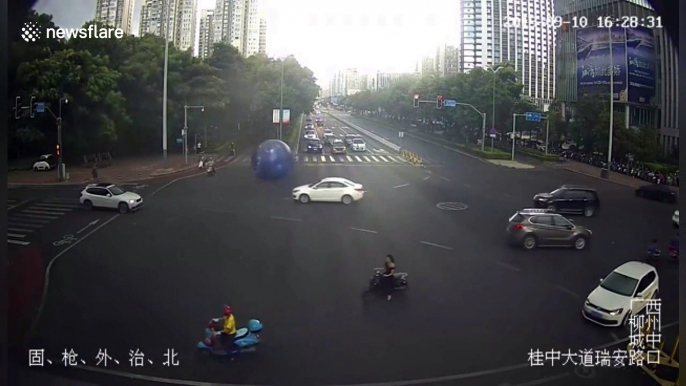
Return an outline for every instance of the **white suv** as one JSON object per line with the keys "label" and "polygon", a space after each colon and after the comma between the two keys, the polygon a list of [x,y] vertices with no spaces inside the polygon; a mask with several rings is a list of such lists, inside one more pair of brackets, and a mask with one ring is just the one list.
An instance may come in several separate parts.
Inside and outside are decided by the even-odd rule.
{"label": "white suv", "polygon": [[363,139],[359,138],[355,138],[352,142],[352,150],[355,151],[366,151],[366,145]]}
{"label": "white suv", "polygon": [[121,213],[138,210],[142,205],[143,201],[141,196],[132,192],[127,192],[113,184],[107,183],[100,183],[96,184],[89,184],[81,193],[80,201],[88,211],[95,207],[116,209]]}

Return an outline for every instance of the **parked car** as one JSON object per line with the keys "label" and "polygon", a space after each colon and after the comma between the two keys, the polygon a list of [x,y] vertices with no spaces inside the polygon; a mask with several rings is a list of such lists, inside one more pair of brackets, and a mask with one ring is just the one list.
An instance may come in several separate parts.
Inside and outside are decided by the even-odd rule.
{"label": "parked car", "polygon": [[32,168],[34,171],[38,171],[51,170],[55,168],[56,164],[56,157],[52,154],[46,154],[40,156],[38,160],[34,162]]}
{"label": "parked car", "polygon": [[657,298],[659,290],[659,278],[656,269],[651,265],[637,261],[630,261],[616,268],[605,278],[600,280],[600,285],[591,292],[585,301],[582,310],[582,314],[587,320],[603,326],[612,327],[626,326],[631,319],[631,315],[638,315],[646,306],[649,300]]}
{"label": "parked car", "polygon": [[548,209],[523,209],[515,213],[510,219],[506,229],[508,242],[512,245],[522,246],[529,251],[538,247],[572,247],[577,250],[582,250],[588,247],[591,239],[592,231],[582,226],[576,225],[570,220]]}
{"label": "parked car", "polygon": [[535,208],[547,208],[562,213],[573,213],[582,214],[587,217],[592,217],[599,211],[600,205],[599,197],[594,189],[582,186],[570,185],[564,185],[550,193],[542,193],[536,194],[533,198]]}
{"label": "parked car", "polygon": [[363,185],[354,182],[344,178],[336,177],[331,177],[323,179],[317,183],[297,187],[292,191],[293,199],[302,203],[307,203],[312,201],[331,202],[341,202],[346,205],[348,205],[363,198],[364,194]]}
{"label": "parked car", "polygon": [[638,188],[635,192],[636,196],[652,200],[660,201],[668,203],[673,204],[677,202],[677,194],[671,189],[667,186],[658,184],[652,184],[648,185],[644,185]]}
{"label": "parked car", "polygon": [[100,183],[96,184],[90,184],[81,192],[80,201],[88,211],[95,207],[116,209],[121,213],[126,213],[130,211],[134,211],[140,209],[143,203],[142,197],[135,193],[126,191],[110,183]]}

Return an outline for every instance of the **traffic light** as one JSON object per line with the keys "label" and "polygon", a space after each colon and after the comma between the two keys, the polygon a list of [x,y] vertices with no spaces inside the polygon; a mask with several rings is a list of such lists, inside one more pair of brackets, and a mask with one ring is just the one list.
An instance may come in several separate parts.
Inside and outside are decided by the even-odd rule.
{"label": "traffic light", "polygon": [[30,102],[29,106],[30,110],[30,118],[34,118],[35,117],[34,110],[35,106],[35,101],[36,97],[35,96],[31,96],[30,98]]}
{"label": "traffic light", "polygon": [[441,96],[437,96],[437,103],[436,107],[437,109],[441,109],[443,106],[443,97]]}
{"label": "traffic light", "polygon": [[60,144],[56,144],[56,152],[55,154],[58,158],[61,154]]}
{"label": "traffic light", "polygon": [[413,107],[415,108],[419,107],[420,95],[421,94],[414,94],[413,103]]}
{"label": "traffic light", "polygon": [[15,101],[15,119],[20,119],[21,115],[21,96],[16,96]]}

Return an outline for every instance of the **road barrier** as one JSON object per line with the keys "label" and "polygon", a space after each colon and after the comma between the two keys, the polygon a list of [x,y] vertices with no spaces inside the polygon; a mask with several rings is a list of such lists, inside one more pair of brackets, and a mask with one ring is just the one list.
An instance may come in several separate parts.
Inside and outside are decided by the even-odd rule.
{"label": "road barrier", "polygon": [[[676,358],[678,351],[680,340],[678,336],[669,355],[665,350],[665,341],[661,341],[659,348],[646,342],[646,337],[650,335],[654,329],[650,318],[648,318],[640,330],[641,338],[638,342],[630,342],[627,347],[627,352],[633,355],[634,363],[641,363],[641,369],[644,371],[661,386],[679,386],[679,364]],[[649,359],[643,356],[649,352],[657,353],[658,357]]]}
{"label": "road barrier", "polygon": [[407,161],[417,166],[423,166],[423,162],[422,158],[418,155],[414,153],[404,149],[400,149],[400,155]]}

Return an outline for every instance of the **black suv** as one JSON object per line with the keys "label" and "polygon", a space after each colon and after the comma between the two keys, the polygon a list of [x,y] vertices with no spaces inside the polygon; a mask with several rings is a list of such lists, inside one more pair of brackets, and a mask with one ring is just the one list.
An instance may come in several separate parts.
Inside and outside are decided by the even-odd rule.
{"label": "black suv", "polygon": [[323,153],[323,147],[321,141],[318,139],[312,139],[314,140],[309,140],[307,146],[307,152],[322,153]]}
{"label": "black suv", "polygon": [[571,213],[582,214],[587,217],[592,217],[599,211],[600,203],[596,190],[587,187],[571,185],[564,185],[550,193],[540,193],[535,195],[533,199],[535,207],[551,209],[557,212],[564,213]]}

